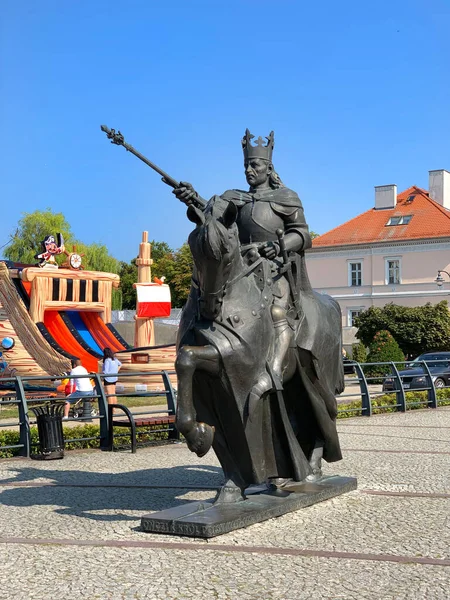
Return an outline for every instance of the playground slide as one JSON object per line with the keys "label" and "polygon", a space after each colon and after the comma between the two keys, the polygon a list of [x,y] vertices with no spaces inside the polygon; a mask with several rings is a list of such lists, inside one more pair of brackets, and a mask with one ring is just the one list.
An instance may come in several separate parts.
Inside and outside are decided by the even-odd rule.
{"label": "playground slide", "polygon": [[13,337],[15,344],[14,348],[8,352],[8,363],[10,368],[14,368],[18,374],[29,375],[42,375],[47,373],[57,375],[67,371],[70,366],[70,361],[50,345],[42,335],[39,329],[30,317],[26,307],[26,298],[20,295],[5,263],[0,262],[0,330],[3,335]]}
{"label": "playground slide", "polygon": [[87,328],[79,312],[75,311],[62,311],[60,314],[64,322],[67,326],[73,336],[84,349],[97,358],[101,358],[103,354],[103,350],[98,344]]}
{"label": "playground slide", "polygon": [[58,312],[54,311],[46,311],[44,318],[44,323],[50,334],[63,349],[70,354],[80,358],[84,367],[89,371],[94,372],[98,372],[98,358],[86,350],[74,337]]}
{"label": "playground slide", "polygon": [[126,341],[112,324],[113,323],[106,323],[106,326],[116,339],[122,345],[124,349],[128,350],[132,349],[132,346]]}
{"label": "playground slide", "polygon": [[101,348],[109,347],[114,352],[121,351],[126,349],[113,334],[103,321],[98,313],[92,312],[83,312],[81,315],[83,321],[94,339]]}

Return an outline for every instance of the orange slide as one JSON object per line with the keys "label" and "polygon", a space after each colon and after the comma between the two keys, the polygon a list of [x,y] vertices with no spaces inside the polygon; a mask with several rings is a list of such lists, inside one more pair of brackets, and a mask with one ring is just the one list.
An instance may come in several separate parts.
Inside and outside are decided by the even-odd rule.
{"label": "orange slide", "polygon": [[108,347],[114,352],[125,350],[126,348],[119,342],[108,328],[98,313],[92,312],[80,312],[83,321],[94,339],[101,349]]}
{"label": "orange slide", "polygon": [[85,350],[72,335],[70,331],[62,319],[59,313],[55,311],[46,311],[44,317],[44,323],[49,333],[62,348],[69,353],[80,358],[84,367],[90,372],[98,372],[98,359]]}

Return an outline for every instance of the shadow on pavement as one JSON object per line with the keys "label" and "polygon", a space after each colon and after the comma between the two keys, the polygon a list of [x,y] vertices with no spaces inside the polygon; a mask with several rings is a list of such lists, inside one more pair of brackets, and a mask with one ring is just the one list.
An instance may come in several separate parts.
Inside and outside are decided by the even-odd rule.
{"label": "shadow on pavement", "polygon": [[[70,515],[100,521],[111,521],[136,520],[136,515],[119,514],[128,512],[161,510],[192,501],[181,497],[190,492],[195,492],[211,486],[220,487],[223,482],[223,474],[221,468],[207,465],[191,465],[165,468],[148,469],[114,474],[110,473],[39,469],[31,467],[15,467],[13,471],[15,476],[1,480],[0,486],[10,483],[36,483],[28,487],[5,487],[0,496],[2,507],[12,506],[19,507],[54,506],[56,513]],[[212,499],[215,495],[215,490],[206,490],[206,495]],[[50,481],[40,482],[42,478]],[[95,513],[100,510],[102,514]]]}

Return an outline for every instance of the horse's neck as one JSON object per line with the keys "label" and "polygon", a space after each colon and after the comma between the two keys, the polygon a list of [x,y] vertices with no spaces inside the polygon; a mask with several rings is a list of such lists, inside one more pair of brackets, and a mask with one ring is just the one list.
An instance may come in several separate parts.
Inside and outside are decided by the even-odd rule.
{"label": "horse's neck", "polygon": [[223,312],[228,312],[229,310],[244,309],[258,301],[261,293],[255,282],[253,277],[244,274],[246,267],[240,255],[239,258],[234,261],[228,278],[228,282],[225,287],[225,292],[223,302]]}

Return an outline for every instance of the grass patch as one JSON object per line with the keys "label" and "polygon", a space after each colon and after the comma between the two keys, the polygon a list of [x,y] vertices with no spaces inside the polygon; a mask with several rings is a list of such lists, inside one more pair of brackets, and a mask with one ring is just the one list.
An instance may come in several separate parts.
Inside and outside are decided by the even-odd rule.
{"label": "grass patch", "polygon": [[144,397],[140,396],[136,397],[130,396],[124,396],[116,395],[117,399],[117,402],[131,408],[133,407],[150,406],[156,406],[167,405],[167,399],[165,395],[160,396]]}

